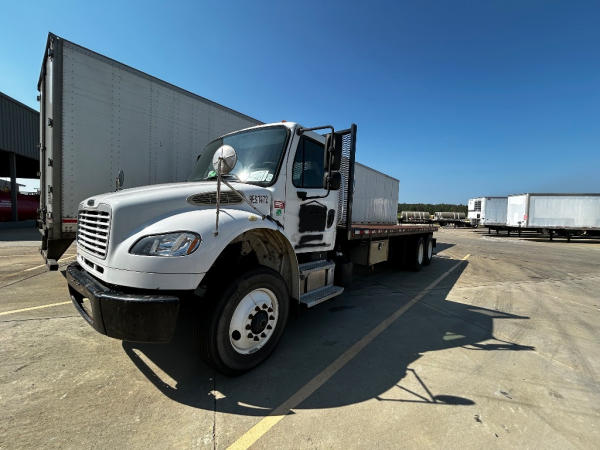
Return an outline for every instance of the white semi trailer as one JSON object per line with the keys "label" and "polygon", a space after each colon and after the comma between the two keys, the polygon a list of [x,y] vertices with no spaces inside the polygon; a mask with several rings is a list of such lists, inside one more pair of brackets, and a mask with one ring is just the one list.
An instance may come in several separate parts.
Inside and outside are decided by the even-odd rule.
{"label": "white semi trailer", "polygon": [[40,104],[40,183],[41,193],[38,226],[42,235],[42,253],[51,270],[58,267],[56,262],[76,237],[78,206],[82,199],[101,192],[108,192],[116,189],[171,182],[185,181],[200,149],[217,136],[228,132],[263,123],[257,120],[165,82],[57,36],[49,33],[38,85]]}
{"label": "white semi trailer", "polygon": [[[46,172],[43,186],[48,186],[41,226],[46,239],[44,251],[48,260],[54,259],[77,232],[77,261],[66,268],[70,296],[78,312],[99,332],[118,339],[143,342],[168,342],[174,334],[180,305],[185,299],[202,302],[208,308],[201,319],[203,357],[223,373],[243,373],[260,363],[273,351],[284,330],[290,308],[295,304],[311,307],[340,294],[352,278],[352,264],[369,266],[392,259],[417,270],[431,262],[435,242],[433,225],[397,225],[398,180],[354,162],[357,126],[336,132],[331,126],[308,128],[289,122],[246,127],[203,144],[193,121],[186,122],[186,134],[179,122],[184,115],[175,106],[187,101],[186,94],[158,114],[155,103],[177,95],[177,89],[104,58],[96,71],[108,71],[98,84],[92,79],[73,83],[73,95],[82,97],[80,108],[69,114],[86,116],[86,121],[73,117],[65,121],[65,79],[56,87],[57,66],[63,68],[74,56],[60,57],[68,47],[90,64],[99,56],[51,35],[40,84],[43,104],[41,159]],[[123,165],[126,151],[141,162],[143,182],[180,181],[125,189],[131,168]],[[112,89],[132,73],[141,79],[129,85],[129,95],[116,95]],[[125,114],[112,111],[115,100],[118,108],[137,118],[128,122],[126,146],[123,139]],[[83,136],[89,129],[87,120],[95,125],[94,137],[103,143],[97,146]],[[162,166],[179,168],[165,178],[159,173]],[[231,120],[254,121],[225,109]],[[63,198],[78,198],[76,209],[70,210]],[[115,154],[117,160],[105,174],[99,163],[108,164]],[[182,178],[181,158],[189,168],[187,180]],[[207,104],[216,115],[223,114],[222,106]],[[64,172],[84,170],[86,175],[72,174],[67,178]],[[141,112],[150,95],[151,111]],[[96,172],[87,164],[88,157],[99,167]],[[210,112],[205,120],[208,125],[216,120]],[[167,88],[156,100],[155,89]],[[64,150],[69,139],[78,143]],[[98,176],[105,181],[99,186],[94,178]],[[111,74],[115,67],[126,73]],[[186,151],[177,149],[181,141]],[[193,104],[186,112],[193,115]],[[161,150],[168,141],[168,151]]]}
{"label": "white semi trailer", "polygon": [[508,199],[506,196],[502,197],[495,197],[490,196],[484,197],[473,198],[468,200],[468,218],[472,226],[476,227],[480,226],[486,226],[492,228],[506,226],[507,203]]}
{"label": "white semi trailer", "polygon": [[507,231],[514,230],[520,233],[524,230],[548,234],[551,241],[554,236],[565,236],[569,241],[572,236],[600,237],[600,193],[576,194],[550,193],[528,193],[524,194],[509,195],[507,203]]}

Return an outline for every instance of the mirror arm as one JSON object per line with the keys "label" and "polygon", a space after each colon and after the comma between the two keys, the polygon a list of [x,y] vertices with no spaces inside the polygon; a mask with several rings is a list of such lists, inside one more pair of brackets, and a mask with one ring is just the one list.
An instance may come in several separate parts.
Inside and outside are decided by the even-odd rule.
{"label": "mirror arm", "polygon": [[264,214],[249,201],[244,194],[244,193],[239,191],[232,186],[227,180],[223,179],[222,182],[227,186],[235,193],[239,195],[244,201],[246,203],[260,216],[262,220],[266,219],[270,220],[283,229],[284,227],[279,221],[275,219],[269,214]]}
{"label": "mirror arm", "polygon": [[214,236],[217,236],[219,232],[219,224],[220,202],[220,196],[222,176],[221,167],[222,169],[222,162],[223,158],[219,157],[218,167],[217,174],[217,181],[216,204],[216,222],[215,227]]}
{"label": "mirror arm", "polygon": [[327,191],[324,195],[316,196],[309,196],[305,195],[308,193],[301,191],[297,192],[298,198],[299,198],[303,201],[306,200],[321,199],[326,197],[330,194],[330,190],[329,183],[327,187]]}
{"label": "mirror arm", "polygon": [[333,135],[335,131],[332,125],[325,125],[324,126],[312,127],[311,128],[299,127],[296,132],[298,135],[302,135],[305,132],[310,131],[314,131],[324,129],[331,129],[332,135]]}

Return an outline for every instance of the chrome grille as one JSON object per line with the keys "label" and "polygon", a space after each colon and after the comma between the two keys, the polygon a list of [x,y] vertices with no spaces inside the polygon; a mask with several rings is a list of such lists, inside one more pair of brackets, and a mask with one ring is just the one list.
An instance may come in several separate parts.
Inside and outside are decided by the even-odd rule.
{"label": "chrome grille", "polygon": [[110,230],[110,213],[106,211],[86,209],[80,209],[78,216],[78,222],[77,241],[80,246],[88,252],[105,259],[107,250]]}

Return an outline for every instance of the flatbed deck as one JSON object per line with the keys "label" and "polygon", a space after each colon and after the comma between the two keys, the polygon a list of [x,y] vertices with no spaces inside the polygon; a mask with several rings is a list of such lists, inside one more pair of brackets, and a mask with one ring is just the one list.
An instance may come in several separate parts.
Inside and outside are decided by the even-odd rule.
{"label": "flatbed deck", "polygon": [[427,233],[431,233],[438,230],[438,226],[427,224],[406,224],[386,225],[364,224],[357,224],[359,223],[351,225],[350,239],[366,239],[370,238],[374,235],[378,237],[390,237],[408,235]]}

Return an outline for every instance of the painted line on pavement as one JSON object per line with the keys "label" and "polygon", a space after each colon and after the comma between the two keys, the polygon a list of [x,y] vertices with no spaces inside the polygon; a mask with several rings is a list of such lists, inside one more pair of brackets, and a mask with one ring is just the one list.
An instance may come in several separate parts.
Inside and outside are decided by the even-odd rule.
{"label": "painted line on pavement", "polygon": [[[25,272],[26,272],[41,268],[47,266],[44,264],[37,266],[22,270]],[[73,258],[77,256],[78,255],[72,255],[61,259],[57,262],[59,263],[63,262],[71,258]]]}
{"label": "painted line on pavement", "polygon": [[330,379],[341,369],[351,361],[362,350],[401,316],[424,297],[445,278],[462,264],[471,254],[467,254],[457,263],[431,283],[412,299],[383,321],[347,350],[332,363],[283,403],[272,411],[233,443],[228,449],[233,450],[248,449],[274,426],[282,420],[291,410],[299,405]]}
{"label": "painted line on pavement", "polygon": [[0,312],[0,316],[1,316],[23,312],[40,309],[56,306],[68,304],[73,303],[70,301],[64,301],[66,302],[62,302],[49,304],[38,306],[13,310],[4,312]]}

